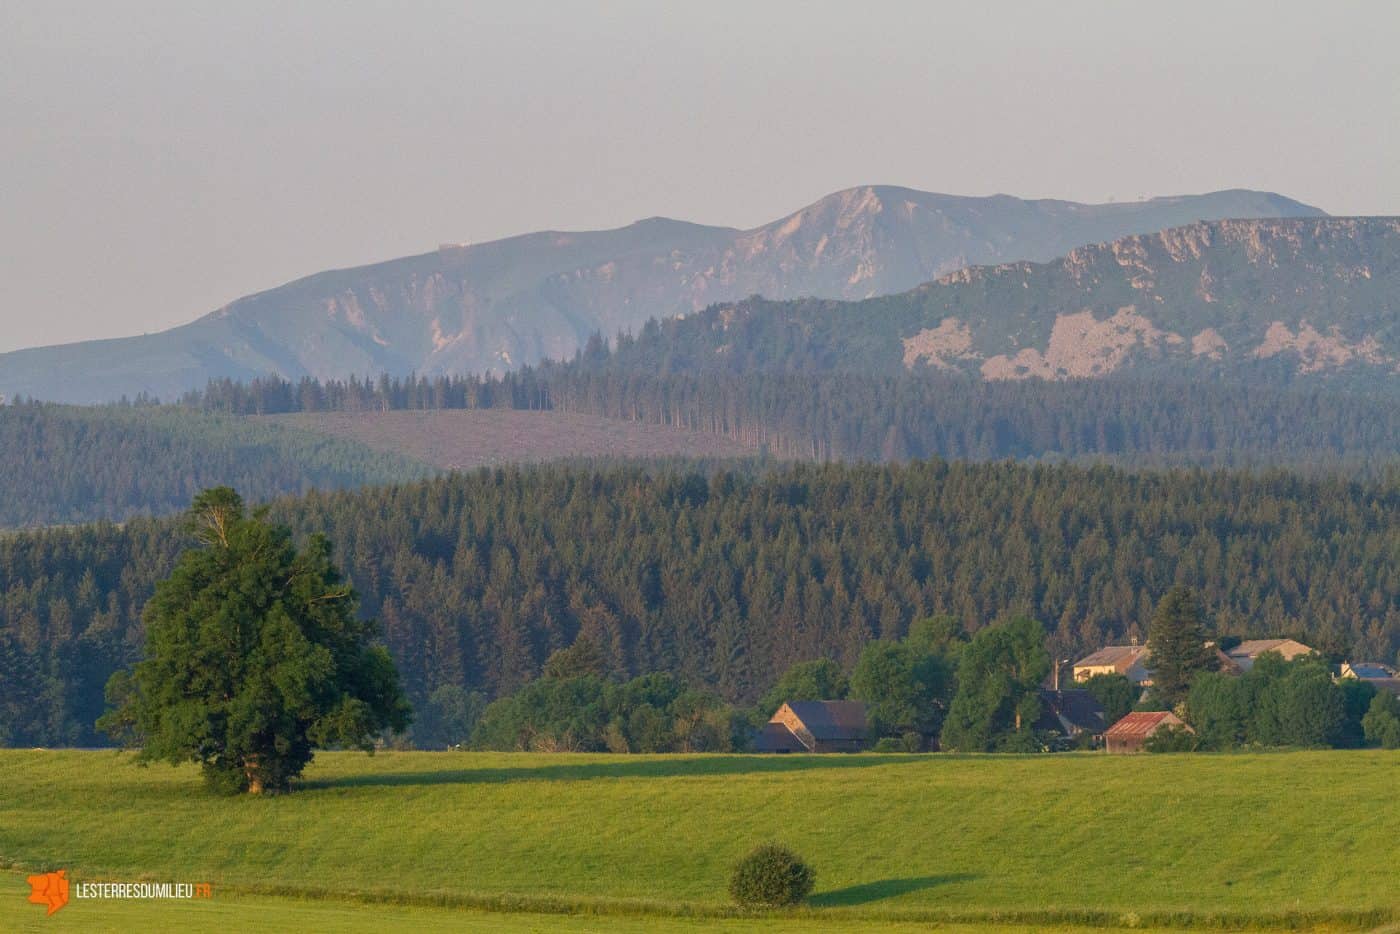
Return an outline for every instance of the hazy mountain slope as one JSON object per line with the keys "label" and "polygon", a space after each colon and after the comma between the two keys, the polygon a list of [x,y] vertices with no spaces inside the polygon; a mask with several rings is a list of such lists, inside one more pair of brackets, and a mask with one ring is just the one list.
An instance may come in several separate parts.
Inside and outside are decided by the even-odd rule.
{"label": "hazy mountain slope", "polygon": [[719,435],[629,420],[574,413],[493,408],[489,409],[367,412],[316,412],[269,416],[264,419],[304,434],[316,434],[342,439],[388,454],[401,455],[448,470],[468,470],[482,467],[564,460],[664,459],[675,458],[715,459],[753,457],[755,449]]}
{"label": "hazy mountain slope", "polygon": [[198,492],[213,485],[233,485],[253,502],[318,489],[335,489],[418,479],[437,472],[431,467],[392,451],[379,451],[350,439],[320,437],[261,420],[223,417],[170,408],[115,408],[89,409],[50,405],[0,406],[0,528],[126,519],[139,515],[160,515],[185,509]]}
{"label": "hazy mountain slope", "polygon": [[1314,378],[1400,389],[1400,218],[1305,218],[1200,223],[1073,250],[1063,259],[1044,264],[1018,263],[963,269],[909,292],[855,303],[809,300],[782,302],[754,299],[711,307],[702,313],[648,327],[607,362],[609,367],[637,372],[822,372],[890,373],[927,368],[993,380],[1038,378],[1054,380],[1124,374],[1144,376],[1187,373],[1279,383]]}
{"label": "hazy mountain slope", "polygon": [[247,379],[268,373],[287,378],[499,370],[545,358],[567,356],[593,331],[611,332],[754,294],[780,299],[806,295],[855,299],[905,290],[967,264],[1050,259],[1076,246],[1203,219],[1321,215],[1320,211],[1278,195],[1238,190],[1121,204],[1087,205],[1061,201],[955,197],[892,187],[865,187],[839,192],[787,217],[747,232],[656,218],[615,230],[579,233],[545,232],[475,245],[441,247],[438,251],[364,267],[321,273],[232,303],[190,324],[154,335],[32,349],[0,355],[0,393],[74,402],[100,401],[145,392],[169,398],[217,377]]}

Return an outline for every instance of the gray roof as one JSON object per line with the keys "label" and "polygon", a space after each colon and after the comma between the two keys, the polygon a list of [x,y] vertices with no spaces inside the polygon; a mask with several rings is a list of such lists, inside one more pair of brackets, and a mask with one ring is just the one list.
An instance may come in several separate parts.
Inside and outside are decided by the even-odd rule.
{"label": "gray roof", "polygon": [[1357,678],[1372,680],[1381,680],[1394,678],[1398,675],[1395,670],[1382,663],[1374,662],[1355,662],[1348,665]]}
{"label": "gray roof", "polygon": [[1036,724],[1036,728],[1064,732],[1060,718],[1079,730],[1095,735],[1103,733],[1108,727],[1102,705],[1086,690],[1065,690],[1059,691],[1041,690],[1042,715]]}
{"label": "gray roof", "polygon": [[787,705],[817,741],[864,740],[867,734],[867,723],[865,705],[858,701],[792,701]]}
{"label": "gray roof", "polygon": [[753,751],[761,752],[807,751],[805,746],[796,735],[791,732],[784,724],[776,722],[768,722],[758,731],[753,740]]}

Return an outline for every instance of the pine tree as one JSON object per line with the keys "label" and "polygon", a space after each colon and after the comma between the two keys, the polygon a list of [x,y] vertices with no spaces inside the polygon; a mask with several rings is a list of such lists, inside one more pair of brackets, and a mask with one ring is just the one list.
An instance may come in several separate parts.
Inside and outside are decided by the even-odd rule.
{"label": "pine tree", "polygon": [[1187,586],[1175,585],[1161,600],[1153,617],[1149,633],[1149,662],[1152,679],[1152,699],[1166,709],[1172,709],[1185,700],[1196,673],[1218,669],[1218,660],[1215,650],[1208,644],[1203,608],[1197,594]]}

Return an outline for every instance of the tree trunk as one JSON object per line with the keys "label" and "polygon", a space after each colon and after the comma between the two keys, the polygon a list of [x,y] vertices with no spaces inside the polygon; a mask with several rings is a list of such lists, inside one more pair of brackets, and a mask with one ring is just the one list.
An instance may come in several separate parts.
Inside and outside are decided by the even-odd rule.
{"label": "tree trunk", "polygon": [[248,757],[245,761],[244,768],[246,776],[248,780],[248,793],[254,795],[261,795],[264,791],[264,785],[261,777],[256,773],[257,761],[256,757]]}

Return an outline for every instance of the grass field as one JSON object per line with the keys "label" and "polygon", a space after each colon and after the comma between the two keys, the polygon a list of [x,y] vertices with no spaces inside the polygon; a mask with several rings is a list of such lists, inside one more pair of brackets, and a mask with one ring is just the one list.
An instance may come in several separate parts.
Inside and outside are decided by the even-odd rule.
{"label": "grass field", "polygon": [[630,421],[579,414],[491,409],[485,410],[401,411],[361,413],[300,413],[265,417],[269,420],[305,431],[357,442],[375,450],[405,456],[436,467],[460,470],[511,463],[539,462],[575,458],[723,458],[752,456],[757,452],[722,436]]}
{"label": "grass field", "polygon": [[[321,754],[295,794],[263,799],[213,797],[203,790],[194,768],[142,767],[112,752],[0,751],[0,858],[13,871],[67,869],[71,879],[209,881],[218,897],[199,903],[74,903],[53,918],[127,912],[204,918],[235,911],[253,918],[302,911],[317,915],[308,930],[418,929],[493,930],[808,930],[896,931],[915,922],[1019,922],[1025,930],[1068,930],[1073,924],[1237,928],[1253,926],[1362,930],[1399,921],[1400,753],[1304,752],[1261,755],[1139,757],[847,756],[813,757],[673,756],[641,757],[450,753]],[[807,914],[757,920],[732,918],[724,889],[731,863],[754,844],[771,838],[788,843],[813,862],[818,883]],[[22,876],[9,874],[0,927],[44,913],[22,899]],[[355,907],[355,900],[380,902],[372,913]]]}
{"label": "grass field", "polygon": [[[7,932],[138,932],[171,931],[214,934],[299,931],[320,934],[526,934],[532,932],[567,934],[801,934],[814,928],[808,917],[744,919],[590,916],[487,911],[388,904],[366,904],[338,900],[221,894],[212,900],[152,903],[113,901],[73,903],[50,918],[41,907],[27,903],[28,887],[20,874],[0,872],[0,930]],[[831,919],[819,922],[823,934],[917,934],[931,930],[929,922]],[[1091,934],[1100,928],[1058,926],[963,924],[937,924],[939,934]],[[1149,934],[1170,929],[1143,928]]]}

